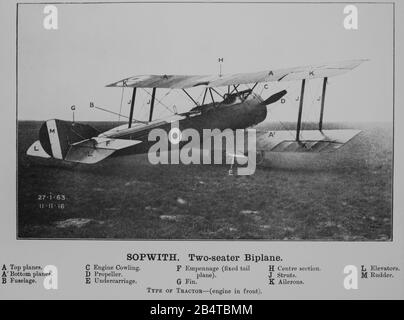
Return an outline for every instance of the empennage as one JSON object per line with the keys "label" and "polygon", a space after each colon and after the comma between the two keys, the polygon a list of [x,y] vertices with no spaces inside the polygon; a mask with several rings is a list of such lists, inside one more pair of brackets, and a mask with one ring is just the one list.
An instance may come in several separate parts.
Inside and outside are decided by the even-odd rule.
{"label": "empennage", "polygon": [[91,126],[78,123],[60,120],[48,120],[41,125],[40,134],[40,140],[34,142],[28,150],[26,155],[48,159],[51,158],[72,162],[90,164],[96,163],[112,155],[115,151],[127,148],[142,142],[137,140],[127,140],[102,137],[98,137],[99,132]]}

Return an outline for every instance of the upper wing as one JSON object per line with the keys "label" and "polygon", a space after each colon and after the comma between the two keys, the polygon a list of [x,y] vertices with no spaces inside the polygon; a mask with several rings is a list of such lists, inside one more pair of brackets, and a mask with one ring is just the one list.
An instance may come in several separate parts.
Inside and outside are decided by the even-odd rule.
{"label": "upper wing", "polygon": [[288,81],[319,78],[336,76],[352,70],[366,60],[350,60],[347,61],[310,66],[268,70],[259,72],[249,73],[242,73],[219,76],[217,75],[144,75],[127,78],[107,85],[109,87],[128,87],[151,88],[163,88],[182,89],[199,86],[216,87],[241,84],[246,84],[259,82],[282,81]]}

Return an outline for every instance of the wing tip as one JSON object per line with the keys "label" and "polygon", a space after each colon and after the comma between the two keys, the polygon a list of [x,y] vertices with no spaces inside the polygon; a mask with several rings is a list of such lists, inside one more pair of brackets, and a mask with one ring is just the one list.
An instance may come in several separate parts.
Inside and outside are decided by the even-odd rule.
{"label": "wing tip", "polygon": [[[358,59],[350,60],[351,63],[354,63],[354,67],[352,68],[354,68],[362,64],[362,63],[370,61],[370,59],[368,58],[362,58]],[[347,62],[349,62],[348,60]]]}

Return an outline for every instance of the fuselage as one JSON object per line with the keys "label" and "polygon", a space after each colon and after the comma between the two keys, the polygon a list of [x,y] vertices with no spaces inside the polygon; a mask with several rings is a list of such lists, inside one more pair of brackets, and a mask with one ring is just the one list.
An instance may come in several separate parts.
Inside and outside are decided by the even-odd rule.
{"label": "fuselage", "polygon": [[[168,133],[172,129],[173,125],[182,131],[189,128],[196,129],[202,138],[203,129],[208,129],[212,130],[217,129],[221,130],[229,129],[233,130],[240,129],[244,129],[255,125],[265,120],[267,115],[267,108],[260,96],[251,92],[247,98],[242,100],[238,97],[229,101],[225,100],[221,102],[207,104],[196,107],[189,112],[176,115],[163,121],[156,120],[147,124],[138,123],[129,129],[127,125],[121,126],[110,130],[101,134],[100,136],[119,139],[139,140],[143,142],[133,147],[115,152],[114,156],[118,156],[128,154],[136,154],[147,153],[150,148],[156,141],[149,141],[149,133],[155,129],[161,129]],[[180,146],[184,145],[188,141],[183,141]]]}

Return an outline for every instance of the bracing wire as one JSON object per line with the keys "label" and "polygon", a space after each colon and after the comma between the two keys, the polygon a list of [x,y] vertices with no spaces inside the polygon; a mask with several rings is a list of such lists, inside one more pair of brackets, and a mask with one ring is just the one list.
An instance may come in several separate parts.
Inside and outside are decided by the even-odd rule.
{"label": "bracing wire", "polygon": [[[156,98],[155,99],[155,100],[170,112],[173,114],[174,114],[176,113],[172,110],[166,105],[161,101],[163,99],[170,93],[172,89],[170,89],[170,91],[164,96],[163,97],[161,100]],[[148,92],[145,88],[142,88],[151,98],[152,94]]]}
{"label": "bracing wire", "polygon": [[[317,99],[320,95],[321,86],[317,84],[317,86],[315,82],[313,83],[316,85],[314,90],[310,90],[310,89],[309,85],[308,88],[309,90],[307,90],[308,99],[307,107],[303,109],[303,117],[310,120],[310,122],[314,121],[315,110],[316,102]],[[304,126],[304,122],[302,122],[302,130],[305,130]]]}
{"label": "bracing wire", "polygon": [[[273,116],[273,112],[272,112],[271,108],[268,108],[268,113],[270,117],[271,118],[278,122],[283,130],[285,131],[294,139],[295,137],[292,130],[287,126],[280,120]],[[293,83],[288,83],[290,84],[285,87],[282,87],[289,92],[289,89],[292,87]],[[260,93],[260,97],[265,88],[264,85],[262,85],[262,89]],[[294,92],[294,90],[290,90],[293,92]]]}
{"label": "bracing wire", "polygon": [[118,122],[120,122],[120,118],[122,113],[122,105],[123,103],[124,89],[126,87],[122,86],[121,94],[120,105],[119,113],[118,118]]}

